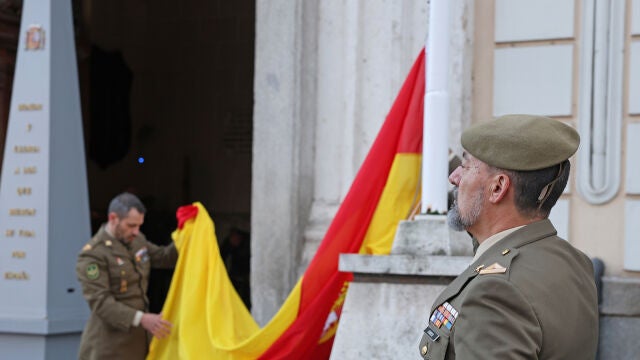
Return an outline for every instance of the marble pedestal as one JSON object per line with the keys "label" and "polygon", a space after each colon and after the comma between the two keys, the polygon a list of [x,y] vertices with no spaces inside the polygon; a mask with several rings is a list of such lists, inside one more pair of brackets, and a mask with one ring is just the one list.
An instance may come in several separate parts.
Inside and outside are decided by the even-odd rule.
{"label": "marble pedestal", "polygon": [[345,254],[340,256],[339,270],[354,273],[354,279],[349,288],[332,350],[331,359],[419,359],[418,343],[428,319],[430,308],[435,299],[446,286],[471,263],[471,240],[465,233],[461,236],[450,232],[446,224],[446,218],[442,216],[434,216],[411,221],[403,221],[399,225],[391,255],[385,256]]}

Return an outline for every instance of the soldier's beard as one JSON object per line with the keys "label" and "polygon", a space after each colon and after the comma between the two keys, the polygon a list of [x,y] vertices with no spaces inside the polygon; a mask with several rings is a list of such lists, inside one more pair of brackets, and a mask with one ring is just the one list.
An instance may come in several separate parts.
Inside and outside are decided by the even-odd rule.
{"label": "soldier's beard", "polygon": [[449,227],[456,231],[464,231],[476,223],[479,217],[483,207],[483,192],[479,190],[473,199],[467,214],[462,214],[458,206],[458,188],[454,186],[453,195],[454,200],[450,209],[447,215],[447,220]]}
{"label": "soldier's beard", "polygon": [[126,230],[122,228],[124,227],[119,223],[115,228],[115,235],[114,233],[115,238],[128,244],[128,243],[132,242],[135,237],[134,235],[130,235],[127,237],[125,237]]}

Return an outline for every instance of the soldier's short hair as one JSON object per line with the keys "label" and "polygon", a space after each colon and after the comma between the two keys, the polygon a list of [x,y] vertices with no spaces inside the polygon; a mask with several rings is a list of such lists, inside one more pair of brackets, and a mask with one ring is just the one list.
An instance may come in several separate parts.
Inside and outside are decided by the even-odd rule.
{"label": "soldier's short hair", "polygon": [[114,212],[119,218],[123,218],[127,216],[132,208],[134,208],[143,215],[147,211],[144,205],[137,196],[127,192],[123,192],[112,199],[109,205],[108,213]]}
{"label": "soldier's short hair", "polygon": [[[538,170],[528,171],[522,171],[498,169],[496,170],[505,172],[510,178],[514,189],[514,201],[516,208],[521,214],[533,217],[540,216],[544,218],[548,217],[551,210],[564,190],[569,179],[570,167],[570,163],[568,159],[561,163],[561,164]],[[550,193],[542,202],[540,198],[542,190],[546,186],[555,180],[555,184],[549,189]]]}

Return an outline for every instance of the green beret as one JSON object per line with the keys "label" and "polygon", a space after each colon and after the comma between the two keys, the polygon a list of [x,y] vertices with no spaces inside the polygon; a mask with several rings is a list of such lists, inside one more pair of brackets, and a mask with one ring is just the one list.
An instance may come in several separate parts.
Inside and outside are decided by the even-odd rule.
{"label": "green beret", "polygon": [[544,169],[560,163],[572,156],[578,148],[580,139],[578,133],[571,127],[557,120],[546,117],[533,115],[504,115],[492,121],[473,126],[464,131],[461,137],[462,147],[469,153],[478,159],[492,166],[508,170],[524,171]]}

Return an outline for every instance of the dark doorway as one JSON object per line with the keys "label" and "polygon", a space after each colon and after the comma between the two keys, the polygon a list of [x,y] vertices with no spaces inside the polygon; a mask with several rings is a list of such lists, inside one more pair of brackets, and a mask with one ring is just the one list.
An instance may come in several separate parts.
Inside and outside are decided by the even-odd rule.
{"label": "dark doorway", "polygon": [[[190,0],[185,2],[112,0],[107,1],[79,0],[74,2],[77,47],[85,136],[90,202],[94,232],[106,218],[106,208],[113,195],[126,190],[137,194],[148,208],[143,231],[151,241],[165,245],[176,226],[175,211],[179,206],[199,201],[206,207],[216,225],[216,234],[220,242],[235,229],[250,232],[251,166],[255,9],[254,1]],[[152,311],[159,312],[169,285],[171,272],[154,271],[151,277],[149,293]]]}
{"label": "dark doorway", "polygon": [[[199,201],[206,207],[216,225],[216,234],[220,242],[235,231],[250,232],[251,168],[255,11],[255,1],[189,0],[182,2],[150,0],[72,0],[87,161],[87,171],[93,232],[106,220],[106,207],[113,196],[125,190],[136,193],[145,203],[148,209],[143,230],[150,240],[160,244],[171,242],[170,234],[176,226],[175,211],[179,206]],[[4,147],[22,6],[22,0],[0,0],[0,167]],[[170,282],[171,272],[157,272],[152,275],[149,292],[152,311],[159,311]]]}
{"label": "dark doorway", "polygon": [[2,165],[6,134],[8,122],[13,80],[17,50],[19,30],[22,5],[21,1],[15,0],[5,0],[0,2],[0,169]]}

